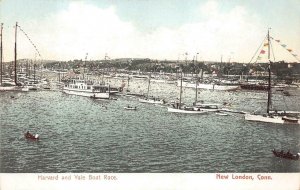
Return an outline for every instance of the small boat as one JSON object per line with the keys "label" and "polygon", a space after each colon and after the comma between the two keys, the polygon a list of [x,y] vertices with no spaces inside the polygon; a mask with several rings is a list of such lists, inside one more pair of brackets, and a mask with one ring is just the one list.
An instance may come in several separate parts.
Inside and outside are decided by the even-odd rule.
{"label": "small boat", "polygon": [[134,107],[128,106],[123,108],[126,110],[136,110],[138,108]]}
{"label": "small boat", "polygon": [[216,115],[224,116],[228,116],[228,114],[224,113],[217,112]]}
{"label": "small boat", "polygon": [[278,157],[288,159],[294,160],[298,160],[300,155],[300,153],[294,154],[290,153],[289,151],[285,153],[283,150],[279,151],[276,151],[274,148],[272,151],[275,156]]}
{"label": "small boat", "polygon": [[41,87],[45,90],[50,90],[51,88],[49,84],[46,84]]}
{"label": "small boat", "polygon": [[39,140],[39,135],[38,134],[34,135],[32,135],[32,134],[28,132],[24,134],[24,135],[26,139],[35,140]]}
{"label": "small boat", "polygon": [[166,103],[164,99],[154,98],[155,97],[150,97],[148,98],[143,98],[139,99],[139,102],[145,103],[156,104],[165,104]]}
{"label": "small boat", "polygon": [[283,95],[286,96],[291,96],[290,92],[288,91],[283,91]]}

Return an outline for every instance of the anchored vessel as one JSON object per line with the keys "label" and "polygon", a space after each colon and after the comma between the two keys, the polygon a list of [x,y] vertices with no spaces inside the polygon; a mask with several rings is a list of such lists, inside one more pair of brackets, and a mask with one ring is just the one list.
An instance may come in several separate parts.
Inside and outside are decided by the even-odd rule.
{"label": "anchored vessel", "polygon": [[[182,82],[183,87],[191,88],[204,89],[211,90],[228,91],[234,91],[239,89],[239,85],[232,84],[225,84],[209,83],[199,83],[196,85],[193,83],[185,81]],[[177,86],[180,86],[181,80],[177,81]]]}
{"label": "anchored vessel", "polygon": [[66,83],[63,89],[63,92],[68,93],[66,94],[76,95],[94,98],[101,99],[109,99],[110,95],[109,90],[110,90],[109,86],[103,85],[94,84],[93,82],[84,80],[77,79],[73,79],[68,83]]}
{"label": "anchored vessel", "polygon": [[[171,106],[174,106],[172,107],[168,107],[168,112],[182,113],[193,114],[204,114],[209,112],[205,110],[202,109],[202,108],[191,106],[193,107],[187,107],[189,106],[182,105],[181,101],[182,93],[182,73],[181,71],[180,93],[179,102],[177,102]],[[197,96],[196,99],[197,101]],[[196,93],[197,95],[197,92]]]}
{"label": "anchored vessel", "polygon": [[268,31],[267,37],[268,43],[267,41],[268,47],[268,61],[269,59],[268,72],[269,75],[268,80],[268,96],[267,109],[267,113],[263,114],[254,114],[246,113],[245,116],[245,120],[251,121],[266,122],[271,123],[290,124],[296,124],[300,125],[300,119],[293,114],[293,116],[292,117],[289,111],[283,111],[279,112],[275,111],[271,111],[270,109],[272,102],[271,93],[272,95],[271,80],[271,63],[272,63],[270,59],[270,40],[269,29]]}
{"label": "anchored vessel", "polygon": [[129,106],[124,107],[125,110],[137,110],[137,108],[135,107]]}
{"label": "anchored vessel", "polygon": [[0,41],[1,46],[0,55],[1,55],[0,62],[0,91],[28,91],[28,87],[22,86],[22,84],[18,83],[17,78],[17,33],[18,23],[16,23],[15,28],[15,39],[14,58],[14,83],[13,83],[10,81],[3,81],[2,75],[3,73],[3,49],[2,45],[3,29],[3,23],[1,23],[1,43]]}
{"label": "anchored vessel", "polygon": [[166,103],[164,99],[160,99],[155,97],[150,97],[149,95],[150,87],[151,79],[151,75],[149,75],[148,85],[147,96],[145,98],[141,98],[140,97],[139,102],[145,103],[158,104],[164,104]]}

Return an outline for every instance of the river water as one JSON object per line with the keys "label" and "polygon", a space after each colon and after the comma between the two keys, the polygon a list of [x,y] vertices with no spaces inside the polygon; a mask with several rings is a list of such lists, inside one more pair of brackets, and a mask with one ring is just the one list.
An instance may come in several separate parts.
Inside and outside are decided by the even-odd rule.
{"label": "river water", "polygon": [[[300,152],[300,126],[263,123],[245,121],[242,114],[231,113],[227,116],[223,116],[212,113],[203,115],[192,115],[168,113],[166,107],[141,103],[134,97],[117,96],[118,100],[93,100],[89,98],[65,94],[59,91],[39,91],[35,92],[0,92],[0,154],[0,168],[2,173],[77,172],[121,172],[190,172],[194,173],[219,172],[300,172],[300,166],[299,161],[287,160],[274,157],[271,151],[273,148]],[[265,109],[267,95],[262,92],[245,91],[227,92],[201,90],[198,95],[201,100],[212,103],[219,103],[228,102],[232,104],[231,109],[250,111]],[[300,89],[291,91],[292,96],[282,97],[279,93],[273,96],[273,104],[279,109],[300,110]],[[151,87],[151,94],[170,101],[178,97],[179,88],[174,84],[156,83],[152,82]],[[147,88],[147,80],[137,80],[130,83],[130,92],[145,93]],[[183,101],[188,103],[193,101],[195,93],[193,89],[184,89],[183,96]],[[41,136],[38,142],[26,140],[23,134],[28,130]],[[123,110],[126,105],[137,106],[137,111]],[[109,81],[120,86],[121,80]],[[11,99],[12,94],[15,98]]]}

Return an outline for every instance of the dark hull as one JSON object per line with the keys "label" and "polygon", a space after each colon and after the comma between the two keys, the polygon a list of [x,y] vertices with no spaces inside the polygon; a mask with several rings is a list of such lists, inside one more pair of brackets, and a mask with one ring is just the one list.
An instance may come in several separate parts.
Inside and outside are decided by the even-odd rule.
{"label": "dark hull", "polygon": [[35,136],[31,134],[27,134],[25,133],[24,135],[26,139],[33,140],[39,140],[39,137],[36,138]]}
{"label": "dark hull", "polygon": [[242,86],[241,84],[241,89],[250,90],[268,90],[269,89],[268,85],[263,85],[249,84],[243,84]]}
{"label": "dark hull", "polygon": [[275,156],[278,157],[288,159],[294,160],[298,160],[299,159],[299,155],[297,154],[295,155],[290,153],[286,153],[278,151],[272,150],[274,151],[272,151]]}

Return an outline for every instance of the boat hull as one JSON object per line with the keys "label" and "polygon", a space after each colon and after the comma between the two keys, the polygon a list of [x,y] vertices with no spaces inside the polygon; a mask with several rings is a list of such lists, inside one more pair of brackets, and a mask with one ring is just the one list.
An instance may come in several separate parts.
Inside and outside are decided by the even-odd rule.
{"label": "boat hull", "polygon": [[16,87],[14,86],[7,86],[3,87],[5,86],[0,86],[0,91],[15,91],[16,89]]}
{"label": "boat hull", "polygon": [[156,104],[164,104],[164,101],[162,100],[146,99],[139,99],[139,102],[145,103]]}
{"label": "boat hull", "polygon": [[299,159],[299,155],[300,153],[299,153],[295,155],[291,153],[286,153],[274,150],[272,150],[272,151],[274,155],[274,156],[287,159],[293,160],[297,160]]}
{"label": "boat hull", "polygon": [[300,125],[300,123],[299,119],[295,120],[289,119],[285,117],[279,116],[273,116],[273,117],[261,115],[245,114],[245,120],[250,121],[265,122],[270,123],[287,124],[295,124]]}
{"label": "boat hull", "polygon": [[136,110],[136,107],[124,107],[125,110]]}
{"label": "boat hull", "polygon": [[39,136],[38,135],[34,135],[25,133],[24,135],[26,139],[33,140],[39,140]]}
{"label": "boat hull", "polygon": [[26,87],[12,86],[7,86],[3,87],[5,86],[0,86],[0,91],[28,91],[30,90]]}
{"label": "boat hull", "polygon": [[37,89],[39,88],[35,85],[27,85],[28,90],[33,91],[39,90]]}
{"label": "boat hull", "polygon": [[87,97],[91,97],[99,99],[109,99],[110,96],[108,92],[99,92],[87,91],[77,90],[66,88],[64,88],[63,91],[64,93],[72,95],[75,95]]}
{"label": "boat hull", "polygon": [[179,113],[195,114],[205,114],[209,112],[207,111],[199,110],[201,111],[193,110],[188,110],[180,109],[172,108],[168,107],[168,112]]}
{"label": "boat hull", "polygon": [[200,109],[204,111],[213,112],[217,112],[221,109],[219,109],[219,104],[196,104],[194,107],[193,105],[194,109]]}
{"label": "boat hull", "polygon": [[269,89],[268,85],[264,85],[252,84],[243,84],[242,86],[241,84],[241,89],[248,90],[265,90],[265,91]]}
{"label": "boat hull", "polygon": [[215,114],[222,116],[228,116],[228,114],[224,113],[218,113],[218,112]]}
{"label": "boat hull", "polygon": [[[239,89],[240,87],[237,85],[224,85],[212,84],[208,84],[200,83],[197,85],[197,89],[204,89],[211,90],[228,91],[234,91]],[[187,82],[183,82],[182,85],[183,87],[192,88],[196,88],[196,85],[192,83]],[[177,85],[180,86],[180,82],[178,82]]]}

